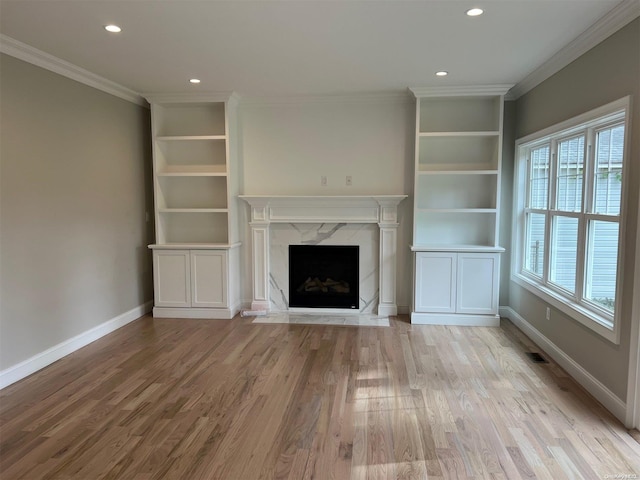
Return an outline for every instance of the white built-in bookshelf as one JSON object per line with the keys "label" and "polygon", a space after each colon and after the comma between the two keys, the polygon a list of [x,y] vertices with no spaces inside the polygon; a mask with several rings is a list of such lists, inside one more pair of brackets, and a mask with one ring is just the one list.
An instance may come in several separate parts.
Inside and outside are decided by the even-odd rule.
{"label": "white built-in bookshelf", "polygon": [[497,247],[499,185],[501,158],[502,119],[502,95],[483,93],[480,97],[456,89],[449,96],[434,96],[427,90],[414,89],[417,110],[414,241],[414,247],[460,246]]}
{"label": "white built-in bookshelf", "polygon": [[237,192],[238,179],[233,176],[235,150],[233,142],[235,115],[235,100],[234,96],[201,98],[190,101],[186,97],[151,96],[154,161],[154,183],[156,210],[156,244],[161,245],[200,244],[204,246],[229,245],[237,241],[237,223],[233,206]]}
{"label": "white built-in bookshelf", "polygon": [[[411,320],[418,323],[494,324],[497,318],[498,271],[499,261],[499,209],[504,95],[510,86],[497,85],[484,87],[422,88],[411,89],[416,99],[415,170],[413,238],[412,249],[415,253],[414,302]],[[472,277],[474,282],[483,281],[490,286],[485,292],[469,296],[465,287]],[[444,292],[440,291],[443,284],[451,286]],[[438,274],[444,276],[439,280],[435,279]],[[443,312],[451,315],[443,317]]]}
{"label": "white built-in bookshelf", "polygon": [[154,251],[155,316],[163,316],[218,318],[231,318],[237,311],[238,296],[237,279],[239,267],[237,210],[236,206],[239,181],[237,173],[236,148],[237,98],[233,93],[198,97],[179,95],[150,95],[146,97],[151,105],[154,166],[153,170],[155,210],[156,242],[150,246]]}

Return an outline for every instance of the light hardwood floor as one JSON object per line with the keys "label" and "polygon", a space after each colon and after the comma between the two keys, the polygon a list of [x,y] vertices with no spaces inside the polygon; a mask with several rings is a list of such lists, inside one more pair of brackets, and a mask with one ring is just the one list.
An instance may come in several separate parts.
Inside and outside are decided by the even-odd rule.
{"label": "light hardwood floor", "polygon": [[450,479],[567,479],[640,478],[640,447],[624,427],[554,364],[532,364],[524,354],[533,345],[506,320],[500,328],[471,328],[409,325],[406,318],[393,319],[391,328],[372,328],[255,324],[248,318],[220,321],[153,319],[146,316],[0,392],[0,479],[222,479]]}

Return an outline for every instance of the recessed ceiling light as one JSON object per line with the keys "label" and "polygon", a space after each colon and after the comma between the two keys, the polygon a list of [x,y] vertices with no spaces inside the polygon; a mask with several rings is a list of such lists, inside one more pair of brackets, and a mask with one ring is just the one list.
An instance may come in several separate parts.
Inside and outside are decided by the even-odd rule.
{"label": "recessed ceiling light", "polygon": [[471,16],[478,16],[483,14],[483,10],[479,8],[472,8],[466,11],[466,15]]}
{"label": "recessed ceiling light", "polygon": [[448,75],[448,72],[446,71],[439,71],[434,74],[437,76],[443,77]]}
{"label": "recessed ceiling light", "polygon": [[104,26],[105,30],[111,33],[119,33],[122,31],[120,27],[116,25],[112,24]]}
{"label": "recessed ceiling light", "polygon": [[193,84],[197,84],[201,83],[201,80],[196,78],[193,78],[188,81]]}

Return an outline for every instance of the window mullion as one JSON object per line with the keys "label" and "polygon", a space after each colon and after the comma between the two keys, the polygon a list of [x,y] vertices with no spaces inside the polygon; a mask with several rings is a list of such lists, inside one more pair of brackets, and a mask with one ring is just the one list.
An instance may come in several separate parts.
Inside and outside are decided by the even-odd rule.
{"label": "window mullion", "polygon": [[557,141],[552,138],[550,145],[550,163],[549,184],[548,188],[549,194],[547,205],[547,211],[545,225],[545,233],[544,242],[546,246],[544,254],[543,279],[542,278],[544,284],[548,284],[550,276],[550,261],[551,257],[550,252],[552,248],[551,241],[551,232],[553,220],[552,218],[551,211],[556,209],[557,173]]}
{"label": "window mullion", "polygon": [[576,266],[576,283],[575,294],[578,302],[582,302],[584,296],[585,284],[585,270],[587,249],[588,231],[588,224],[585,213],[579,214],[578,225],[578,238]]}
{"label": "window mullion", "polygon": [[552,139],[550,143],[550,163],[549,186],[548,190],[549,192],[549,196],[547,208],[550,210],[555,210],[557,205],[556,195],[557,189],[557,140]]}
{"label": "window mullion", "polygon": [[593,128],[590,128],[587,133],[585,145],[585,165],[583,179],[583,191],[584,193],[582,205],[582,212],[594,212],[594,193],[596,173],[595,168],[596,163],[595,158],[594,138],[595,132]]}
{"label": "window mullion", "polygon": [[586,133],[585,150],[585,160],[583,180],[583,188],[582,211],[579,218],[578,233],[578,239],[576,283],[576,298],[579,303],[583,301],[587,286],[585,282],[587,255],[589,251],[589,243],[590,241],[588,219],[588,213],[594,210],[594,187],[596,175],[595,168],[595,150],[594,146],[595,142],[595,129],[589,128]]}
{"label": "window mullion", "polygon": [[525,193],[524,202],[525,208],[531,207],[531,196],[532,192],[531,187],[531,180],[533,169],[533,163],[531,157],[531,149],[527,152],[526,165],[526,174],[525,189]]}

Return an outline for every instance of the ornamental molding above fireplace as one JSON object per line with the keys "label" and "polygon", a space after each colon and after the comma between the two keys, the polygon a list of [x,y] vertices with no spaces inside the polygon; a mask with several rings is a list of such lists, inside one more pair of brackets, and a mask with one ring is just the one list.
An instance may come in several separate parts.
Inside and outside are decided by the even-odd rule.
{"label": "ornamental molding above fireplace", "polygon": [[380,232],[379,253],[379,289],[377,314],[381,316],[397,315],[396,285],[398,206],[408,195],[365,195],[343,196],[286,196],[264,195],[242,195],[238,197],[250,204],[250,223],[252,235],[252,284],[253,296],[251,310],[271,310],[269,287],[270,263],[269,256],[269,227],[271,223],[314,223],[377,224]]}
{"label": "ornamental molding above fireplace", "polygon": [[405,195],[309,196],[279,196],[257,195],[242,195],[238,197],[249,203],[251,207],[251,223],[370,223],[397,224],[397,205],[408,196]]}

